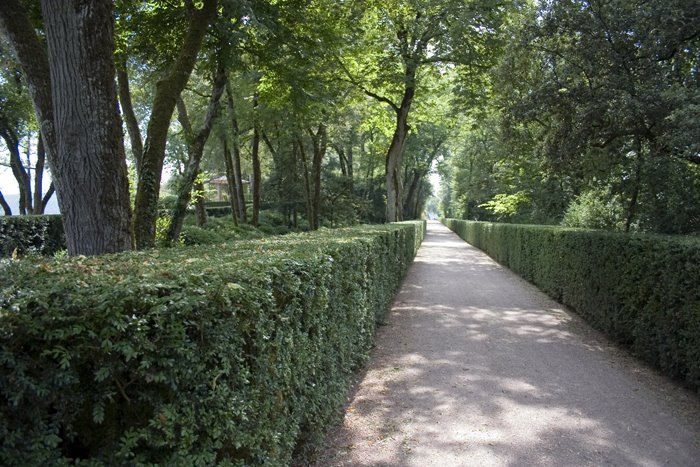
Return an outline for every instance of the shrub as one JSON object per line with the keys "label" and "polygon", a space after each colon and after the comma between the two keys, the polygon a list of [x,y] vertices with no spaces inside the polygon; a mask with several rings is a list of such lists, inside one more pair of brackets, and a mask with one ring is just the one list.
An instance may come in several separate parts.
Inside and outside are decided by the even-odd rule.
{"label": "shrub", "polygon": [[0,217],[0,257],[11,257],[15,251],[21,254],[36,252],[41,254],[50,255],[66,247],[64,232],[60,215],[42,215],[40,216],[6,216]]}
{"label": "shrub", "polygon": [[700,293],[697,284],[700,279],[700,239],[691,237],[641,235],[541,226],[484,223],[447,219],[444,223],[464,239],[537,286],[557,300],[570,307],[617,341],[632,348],[638,355],[673,376],[683,379],[694,388],[700,388]]}
{"label": "shrub", "polygon": [[425,224],[417,222],[262,239],[209,246],[186,247],[85,258],[12,262],[1,267],[5,279],[0,294],[0,401],[0,465],[59,465],[82,462],[92,465],[288,465],[295,447],[318,438],[326,426],[339,415],[353,370],[365,360],[377,320],[381,318],[421,240]]}

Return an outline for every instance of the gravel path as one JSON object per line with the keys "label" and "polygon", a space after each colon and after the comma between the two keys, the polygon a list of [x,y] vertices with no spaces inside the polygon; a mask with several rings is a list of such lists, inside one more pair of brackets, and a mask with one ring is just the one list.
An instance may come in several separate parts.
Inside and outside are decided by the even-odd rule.
{"label": "gravel path", "polygon": [[426,238],[394,304],[376,338],[376,346],[367,369],[352,392],[343,423],[329,434],[326,448],[319,456],[317,466],[514,466],[547,465],[555,466],[642,465],[700,466],[700,398],[638,363],[565,309],[436,222],[430,222]]}

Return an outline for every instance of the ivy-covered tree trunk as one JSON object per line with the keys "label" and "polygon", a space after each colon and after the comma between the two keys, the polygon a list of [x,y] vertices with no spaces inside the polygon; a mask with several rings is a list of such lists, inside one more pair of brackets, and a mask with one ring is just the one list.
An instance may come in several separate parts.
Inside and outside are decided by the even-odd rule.
{"label": "ivy-covered tree trunk", "polygon": [[190,77],[209,24],[216,16],[218,0],[203,0],[201,9],[193,10],[185,37],[177,58],[164,78],[157,82],[151,115],[149,121],[137,188],[134,218],[134,232],[137,249],[153,247],[155,237],[155,230],[158,211],[158,202],[168,130],[176,102]]}
{"label": "ivy-covered tree trunk", "polygon": [[188,143],[188,161],[179,190],[168,233],[168,239],[173,242],[178,238],[181,232],[187,208],[190,202],[194,185],[200,170],[200,166],[205,146],[214,124],[215,119],[218,114],[220,99],[224,90],[226,78],[223,66],[219,65],[218,69],[212,85],[212,90],[203,127],[194,135],[184,102],[180,97],[177,103],[180,123],[185,131]]}
{"label": "ivy-covered tree trunk", "polygon": [[130,204],[121,122],[118,112],[115,81],[112,2],[107,0],[66,2],[54,0],[41,1],[48,46],[57,154],[53,164],[69,254],[83,254],[88,255],[129,250],[131,246]]}
{"label": "ivy-covered tree trunk", "polygon": [[197,193],[195,201],[195,211],[196,221],[198,226],[203,226],[208,222],[208,218],[204,201],[204,196],[203,196],[205,188],[203,183],[200,177],[202,172],[199,171],[196,179],[194,185],[194,189]]}

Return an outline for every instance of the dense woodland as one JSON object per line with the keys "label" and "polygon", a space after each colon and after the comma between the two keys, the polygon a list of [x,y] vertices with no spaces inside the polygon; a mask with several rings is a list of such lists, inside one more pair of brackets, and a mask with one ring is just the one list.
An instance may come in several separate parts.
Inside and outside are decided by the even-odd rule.
{"label": "dense woodland", "polygon": [[[54,189],[58,195],[70,254],[95,254],[154,246],[157,232],[177,240],[190,205],[201,204],[204,181],[225,173],[233,222],[258,225],[261,211],[272,211],[291,227],[304,228],[419,218],[428,211],[449,217],[678,234],[698,234],[700,227],[700,8],[696,0],[471,0],[269,0],[59,1],[4,0],[0,13],[0,133],[21,195],[20,214],[39,214]],[[438,171],[442,180],[440,193],[432,193],[429,175]],[[41,186],[44,170],[51,171],[51,187]],[[12,213],[0,193],[0,201],[6,214]],[[174,172],[163,189],[164,175]]]}

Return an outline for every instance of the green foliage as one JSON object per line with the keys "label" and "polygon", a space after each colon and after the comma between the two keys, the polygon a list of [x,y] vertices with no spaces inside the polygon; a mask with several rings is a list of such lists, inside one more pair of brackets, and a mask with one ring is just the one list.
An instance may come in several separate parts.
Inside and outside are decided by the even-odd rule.
{"label": "green foliage", "polygon": [[30,252],[49,255],[66,248],[65,239],[61,216],[55,215],[46,215],[42,216],[6,216],[0,217],[0,257],[11,257],[15,251],[20,254],[28,253]]}
{"label": "green foliage", "polygon": [[527,193],[520,191],[513,194],[496,194],[493,199],[478,206],[487,210],[500,217],[508,217],[516,214],[522,204],[527,202]]}
{"label": "green foliage", "polygon": [[700,296],[697,285],[700,275],[700,240],[692,237],[640,235],[540,226],[484,223],[446,219],[446,225],[464,239],[539,287],[555,299],[570,307],[617,341],[632,348],[638,355],[671,375],[682,379],[695,388],[700,388]]}
{"label": "green foliage", "polygon": [[612,196],[608,188],[604,189],[594,189],[587,191],[574,200],[569,206],[564,216],[563,225],[570,227],[598,229],[613,230],[623,230],[624,224],[624,208],[621,200],[619,196]]}
{"label": "green foliage", "polygon": [[5,279],[0,294],[0,401],[0,464],[7,465],[208,465],[288,465],[295,447],[318,439],[326,427],[339,416],[353,371],[366,359],[377,320],[382,317],[422,239],[423,222],[363,227],[242,242],[83,258],[12,262],[2,266]]}

